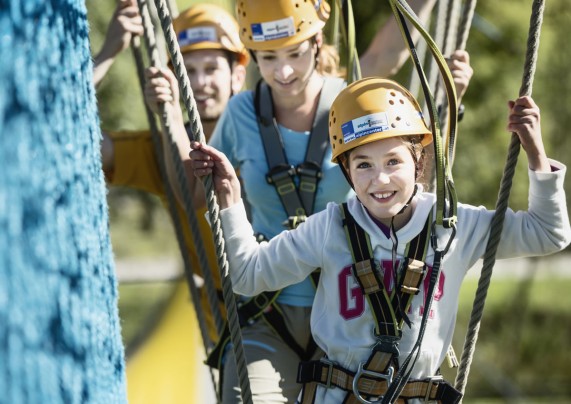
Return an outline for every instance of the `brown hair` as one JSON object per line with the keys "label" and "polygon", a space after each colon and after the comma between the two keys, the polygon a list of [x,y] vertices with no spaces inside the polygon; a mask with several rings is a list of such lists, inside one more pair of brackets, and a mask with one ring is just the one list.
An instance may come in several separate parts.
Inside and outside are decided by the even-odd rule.
{"label": "brown hair", "polygon": [[319,73],[324,76],[337,77],[344,77],[347,69],[340,67],[340,57],[337,50],[334,46],[323,43],[317,54],[317,64],[316,68]]}

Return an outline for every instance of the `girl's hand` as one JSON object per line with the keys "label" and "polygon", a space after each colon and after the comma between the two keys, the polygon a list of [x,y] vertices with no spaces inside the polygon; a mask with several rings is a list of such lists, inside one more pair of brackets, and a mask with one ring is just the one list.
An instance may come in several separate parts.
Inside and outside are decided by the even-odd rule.
{"label": "girl's hand", "polygon": [[535,171],[544,172],[550,172],[551,168],[545,152],[541,134],[540,121],[540,110],[531,97],[527,96],[522,96],[515,100],[508,102],[509,112],[507,130],[516,134],[519,138],[522,146],[526,152],[530,169]]}
{"label": "girl's hand", "polygon": [[189,155],[191,162],[191,166],[196,177],[200,178],[208,175],[212,175],[214,189],[217,195],[220,208],[224,209],[240,202],[241,196],[240,183],[233,167],[225,155],[216,149],[208,145],[197,142],[191,142],[191,151]]}

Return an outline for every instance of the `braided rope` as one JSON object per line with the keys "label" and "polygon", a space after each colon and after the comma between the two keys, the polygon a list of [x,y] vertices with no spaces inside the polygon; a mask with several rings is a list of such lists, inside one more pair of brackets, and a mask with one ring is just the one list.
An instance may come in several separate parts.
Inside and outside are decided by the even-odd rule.
{"label": "braided rope", "polygon": [[471,27],[477,0],[467,0],[463,7],[462,14],[458,29],[458,33],[456,45],[456,49],[461,50],[465,49]]}
{"label": "braided rope", "polygon": [[[215,322],[215,324],[218,335],[222,333],[224,322],[222,314],[218,305],[218,299],[209,264],[205,253],[205,249],[200,232],[196,215],[186,180],[181,182],[181,177],[177,176],[182,194],[188,224],[191,230],[196,248],[200,266],[203,270],[201,271],[206,285],[207,296]],[[147,0],[139,0],[139,4],[141,12],[147,44],[147,50],[151,65],[155,67],[160,67],[160,60]],[[177,167],[176,170],[181,172],[185,178],[181,160],[176,145],[172,140],[174,136],[172,132],[170,115],[167,112],[164,105],[159,105],[161,121],[170,142],[170,151],[172,160]],[[187,276],[189,287],[195,286],[191,272]],[[183,258],[187,259],[187,253],[182,245]],[[165,189],[172,191],[167,180],[165,183]],[[165,167],[164,153],[159,153]],[[197,312],[201,304],[196,305]],[[160,145],[158,150],[162,150],[162,145]],[[175,217],[179,218],[178,211]],[[204,339],[205,343],[210,339]],[[175,221],[180,223],[180,219]]]}
{"label": "braided rope", "polygon": [[[231,278],[227,276],[228,270],[225,248],[219,213],[219,209],[212,181],[212,176],[208,175],[202,179],[206,192],[206,197],[218,260],[223,289],[223,295],[227,310],[229,327],[234,352],[242,398],[245,403],[252,403],[252,397],[247,372],[247,364],[242,343],[242,339],[235,298],[232,289]],[[177,40],[165,0],[155,0],[158,14],[171,58],[183,101],[186,108],[191,126],[191,136],[193,141],[205,142],[202,126],[196,109],[196,105]],[[177,177],[181,183],[185,182],[185,174],[181,164],[177,169]]]}
{"label": "braided rope", "polygon": [[[464,346],[460,365],[454,386],[464,394],[470,367],[474,353],[485,302],[495,261],[495,256],[500,239],[512,183],[520,147],[520,140],[516,134],[512,133],[507,159],[503,174],[495,213],[492,220],[490,234],[484,257],[482,272],[479,281]],[[531,95],[532,84],[536,65],[539,42],[540,31],[543,18],[544,0],[534,0],[532,8],[522,83],[520,90],[520,96]]]}
{"label": "braided rope", "polygon": [[[181,255],[183,259],[183,265],[187,283],[197,317],[206,355],[212,343],[208,334],[205,316],[203,310],[200,310],[200,303],[199,292],[194,281],[191,265],[187,251],[185,247],[185,239],[181,224],[182,220],[176,206],[176,201],[173,190],[169,185],[166,169],[160,133],[155,117],[145,102],[145,109],[157,160],[161,178],[164,185],[168,208],[172,221]],[[140,41],[140,37],[133,37],[131,43],[131,47],[135,61],[137,73],[141,90],[144,90],[145,83],[144,70],[144,64]],[[214,373],[210,369],[210,375],[213,385],[216,386],[216,381]],[[145,33],[146,42],[149,44],[153,42],[147,35],[154,35]],[[139,3],[140,8],[147,5]]]}
{"label": "braided rope", "polygon": [[[455,41],[453,40],[457,34],[460,5],[458,0],[448,0],[446,6],[443,30],[441,47],[442,53],[448,57],[454,50]],[[436,102],[440,109],[439,117],[441,122],[442,131],[444,134],[447,124],[447,101],[440,82],[436,81],[435,83],[434,96]],[[451,161],[450,155],[448,155],[449,160]]]}

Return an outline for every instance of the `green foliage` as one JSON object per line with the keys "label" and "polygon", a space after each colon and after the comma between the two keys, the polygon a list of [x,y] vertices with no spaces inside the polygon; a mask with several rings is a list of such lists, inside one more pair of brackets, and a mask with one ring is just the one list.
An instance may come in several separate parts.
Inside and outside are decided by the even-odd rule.
{"label": "green foliage", "polygon": [[[533,277],[524,279],[506,278],[493,279],[489,290],[474,358],[469,376],[466,393],[471,402],[480,397],[491,397],[498,396],[523,402],[537,402],[539,397],[551,396],[550,402],[556,402],[555,397],[571,397],[571,378],[567,369],[571,359],[571,354],[565,349],[571,330],[571,326],[568,322],[570,302],[566,291],[571,282],[567,279],[559,278],[555,279]],[[468,321],[477,284],[475,280],[466,280],[461,291],[456,331],[453,345],[458,356],[461,354]],[[456,373],[443,365],[443,373],[447,379],[454,380]]]}

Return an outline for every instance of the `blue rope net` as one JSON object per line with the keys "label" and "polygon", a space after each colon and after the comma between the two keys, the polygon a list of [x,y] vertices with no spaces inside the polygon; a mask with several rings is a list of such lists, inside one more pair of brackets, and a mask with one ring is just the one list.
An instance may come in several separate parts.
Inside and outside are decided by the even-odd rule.
{"label": "blue rope net", "polygon": [[117,288],[108,228],[108,216],[99,147],[101,137],[94,91],[85,4],[82,0],[0,0],[0,393],[0,403],[126,403],[124,355],[117,309]]}

